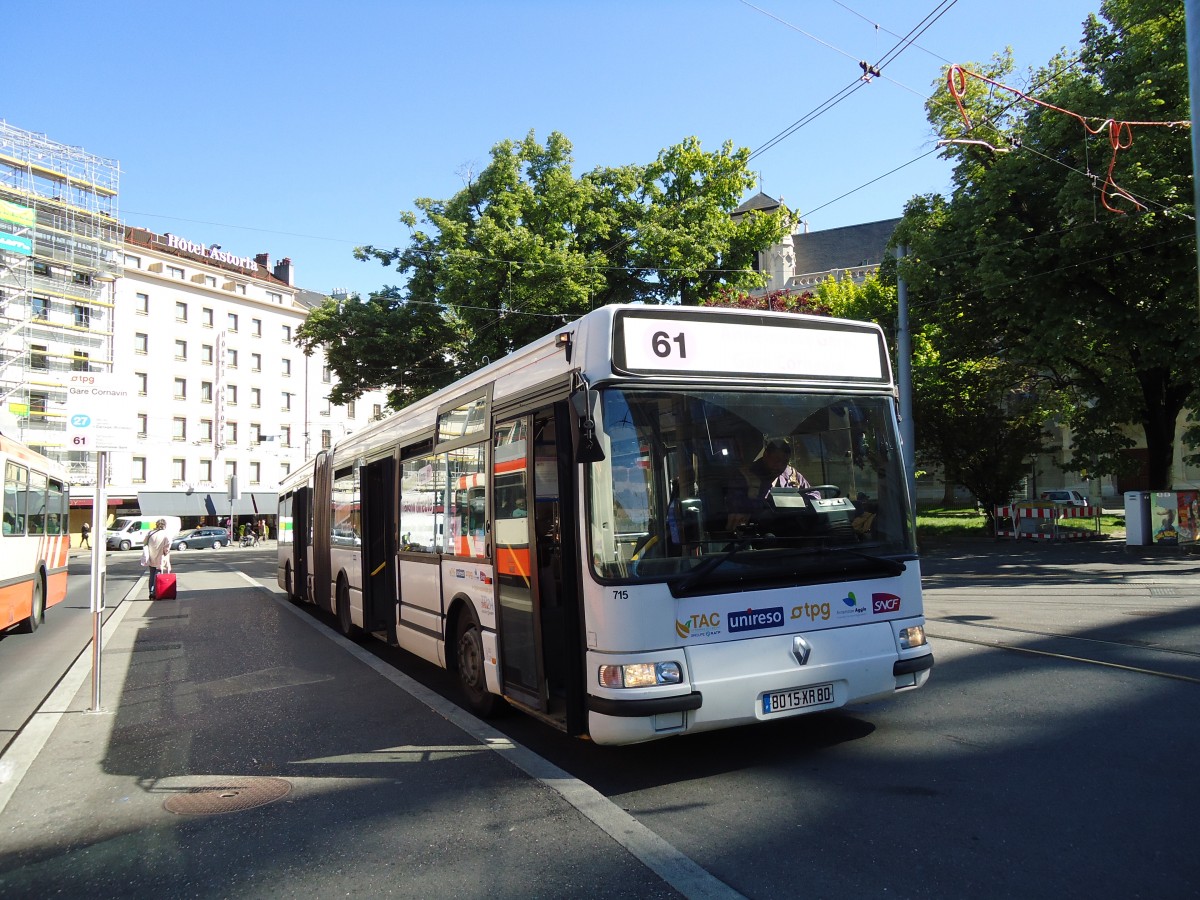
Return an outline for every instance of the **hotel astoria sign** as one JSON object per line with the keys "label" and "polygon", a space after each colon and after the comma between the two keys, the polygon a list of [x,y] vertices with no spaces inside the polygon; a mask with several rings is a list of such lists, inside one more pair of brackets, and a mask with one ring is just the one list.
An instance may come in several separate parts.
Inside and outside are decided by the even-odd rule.
{"label": "hotel astoria sign", "polygon": [[257,270],[257,262],[251,257],[237,256],[222,250],[219,245],[207,246],[189,241],[172,234],[165,235],[169,247],[202,256],[207,258],[253,270]]}

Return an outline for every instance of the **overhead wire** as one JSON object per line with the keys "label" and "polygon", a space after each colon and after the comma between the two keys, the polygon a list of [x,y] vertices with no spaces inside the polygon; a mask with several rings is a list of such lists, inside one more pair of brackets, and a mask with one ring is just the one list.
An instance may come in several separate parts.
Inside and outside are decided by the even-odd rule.
{"label": "overhead wire", "polygon": [[[870,81],[872,77],[882,77],[882,70],[893,61],[955,4],[958,0],[939,0],[937,6],[892,47],[873,66],[859,59],[863,73],[815,108],[762,144],[751,153],[748,160],[752,160],[774,147],[839,104]],[[754,5],[746,0],[740,0],[743,4],[787,26],[852,59],[854,55],[821,40],[775,15]],[[921,94],[903,85],[898,85],[920,96]]]}

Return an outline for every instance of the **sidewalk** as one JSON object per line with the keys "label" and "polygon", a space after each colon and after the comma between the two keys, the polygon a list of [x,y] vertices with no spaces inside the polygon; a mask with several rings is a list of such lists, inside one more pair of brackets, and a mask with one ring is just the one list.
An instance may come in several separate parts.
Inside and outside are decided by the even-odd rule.
{"label": "sidewalk", "polygon": [[[86,653],[0,761],[0,895],[7,897],[327,897],[338,895],[421,897],[725,897],[736,895],[600,795],[414,682],[287,603],[273,585],[258,584],[221,558],[220,565],[186,575],[177,601],[124,600],[107,624],[102,669],[102,712],[91,712],[90,652]],[[144,578],[128,596],[145,596]]]}

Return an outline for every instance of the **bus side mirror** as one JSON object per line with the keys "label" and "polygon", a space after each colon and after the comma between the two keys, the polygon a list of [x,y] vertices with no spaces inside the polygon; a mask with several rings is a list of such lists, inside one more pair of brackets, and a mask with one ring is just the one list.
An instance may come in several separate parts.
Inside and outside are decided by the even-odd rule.
{"label": "bus side mirror", "polygon": [[570,396],[570,404],[572,412],[574,450],[576,462],[591,463],[603,461],[605,456],[596,434],[595,419],[595,410],[598,399],[598,392],[590,389],[580,389]]}

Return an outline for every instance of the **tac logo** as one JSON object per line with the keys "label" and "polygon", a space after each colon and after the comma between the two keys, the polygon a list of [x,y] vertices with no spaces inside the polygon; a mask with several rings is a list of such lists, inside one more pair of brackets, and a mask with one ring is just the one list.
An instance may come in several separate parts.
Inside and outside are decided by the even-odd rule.
{"label": "tac logo", "polygon": [[759,609],[748,609],[744,611],[730,612],[727,616],[728,630],[733,633],[779,627],[784,624],[784,612],[782,607]]}
{"label": "tac logo", "polygon": [[716,612],[695,614],[688,619],[682,621],[676,620],[676,632],[680,638],[685,639],[719,635],[721,631],[721,624],[720,613]]}
{"label": "tac logo", "polygon": [[864,603],[861,605],[854,592],[848,592],[848,594],[840,600],[840,604],[837,608],[837,616],[841,617],[863,615],[868,611]]}
{"label": "tac logo", "polygon": [[900,611],[902,602],[900,597],[893,594],[880,592],[872,594],[872,605],[874,614],[880,614],[896,612]]}

